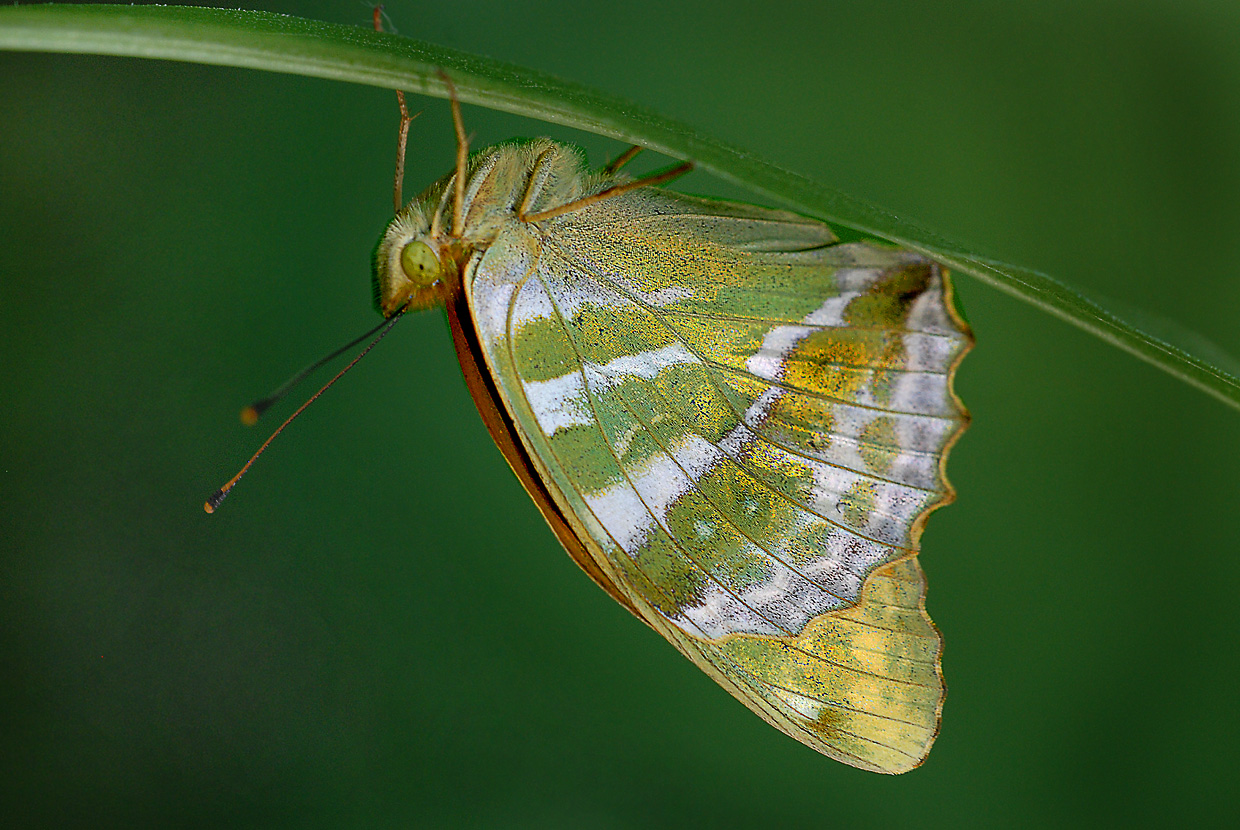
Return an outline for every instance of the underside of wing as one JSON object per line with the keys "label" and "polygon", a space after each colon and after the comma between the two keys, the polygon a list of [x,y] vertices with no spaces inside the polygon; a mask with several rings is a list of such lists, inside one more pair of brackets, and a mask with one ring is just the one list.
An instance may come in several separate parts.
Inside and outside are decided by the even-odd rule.
{"label": "underside of wing", "polygon": [[951,388],[951,374],[972,339],[953,309],[946,276],[938,266],[913,253],[864,243],[838,244],[825,225],[783,212],[640,189],[549,221],[537,228],[513,222],[467,273],[466,290],[480,349],[498,397],[557,516],[581,541],[574,554],[592,576],[763,718],[815,749],[858,767],[896,773],[920,764],[937,730],[942,691],[939,636],[923,609],[924,580],[915,555],[926,514],[953,497],[942,469],[945,453],[968,419]]}
{"label": "underside of wing", "polygon": [[682,636],[678,645],[719,682],[771,724],[822,753],[859,768],[886,773],[901,773],[918,766],[925,757],[938,731],[944,689],[939,664],[941,637],[924,610],[924,579],[916,555],[876,569],[867,580],[860,602],[852,608],[815,617],[796,637],[760,637],[737,635],[710,643]]}

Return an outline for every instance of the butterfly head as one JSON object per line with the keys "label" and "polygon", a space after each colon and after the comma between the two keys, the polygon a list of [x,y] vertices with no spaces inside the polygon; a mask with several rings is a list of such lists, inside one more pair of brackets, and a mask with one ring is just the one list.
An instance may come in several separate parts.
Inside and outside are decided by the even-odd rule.
{"label": "butterfly head", "polygon": [[386,318],[404,308],[416,310],[444,304],[448,280],[455,270],[452,264],[453,259],[444,240],[431,235],[428,226],[415,202],[393,218],[375,249],[372,280],[376,307]]}

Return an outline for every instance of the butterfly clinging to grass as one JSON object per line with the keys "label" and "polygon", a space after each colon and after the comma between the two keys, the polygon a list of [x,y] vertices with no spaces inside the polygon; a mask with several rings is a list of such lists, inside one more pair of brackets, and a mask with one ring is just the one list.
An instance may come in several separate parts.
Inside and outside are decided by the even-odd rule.
{"label": "butterfly clinging to grass", "polygon": [[[824,754],[863,769],[897,774],[921,764],[937,733],[943,696],[940,635],[924,610],[925,581],[916,555],[926,516],[955,496],[944,474],[945,456],[969,418],[952,389],[953,373],[973,338],[954,306],[947,271],[918,254],[869,241],[841,243],[825,224],[785,211],[683,195],[656,187],[689,169],[687,163],[652,177],[631,180],[620,171],[637,149],[592,173],[577,148],[545,139],[500,144],[469,155],[456,96],[447,77],[459,147],[455,170],[404,206],[396,196],[397,212],[373,253],[375,304],[390,322],[411,309],[444,306],[467,384],[492,437],[570,555],[596,583],[771,725]],[[402,96],[401,153],[410,123]]]}

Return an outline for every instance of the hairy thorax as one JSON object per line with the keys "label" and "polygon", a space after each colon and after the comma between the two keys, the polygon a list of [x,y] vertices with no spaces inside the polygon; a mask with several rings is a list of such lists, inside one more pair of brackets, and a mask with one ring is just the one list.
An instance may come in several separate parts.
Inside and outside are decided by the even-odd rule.
{"label": "hairy thorax", "polygon": [[386,317],[404,308],[415,310],[444,304],[449,296],[459,290],[471,260],[485,252],[505,230],[523,229],[535,237],[539,231],[537,215],[604,189],[616,181],[614,176],[586,172],[583,156],[576,148],[544,138],[525,142],[496,145],[473,155],[468,165],[459,218],[453,208],[457,174],[451,173],[433,184],[397,214],[378,243],[373,258],[373,283],[376,307]]}

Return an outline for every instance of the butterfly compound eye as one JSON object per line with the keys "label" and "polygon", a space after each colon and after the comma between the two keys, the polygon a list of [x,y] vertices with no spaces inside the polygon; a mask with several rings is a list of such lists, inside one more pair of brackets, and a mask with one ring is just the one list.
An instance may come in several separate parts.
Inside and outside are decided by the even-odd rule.
{"label": "butterfly compound eye", "polygon": [[429,286],[436,282],[441,276],[441,266],[438,258],[434,251],[425,243],[421,241],[414,241],[404,246],[400,258],[402,269],[409,280],[419,287]]}

